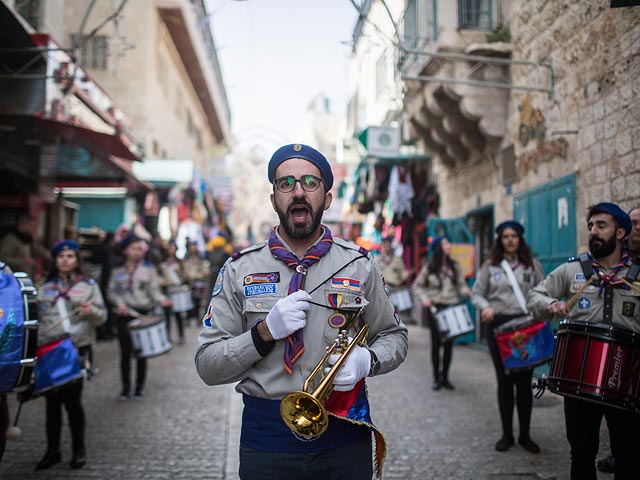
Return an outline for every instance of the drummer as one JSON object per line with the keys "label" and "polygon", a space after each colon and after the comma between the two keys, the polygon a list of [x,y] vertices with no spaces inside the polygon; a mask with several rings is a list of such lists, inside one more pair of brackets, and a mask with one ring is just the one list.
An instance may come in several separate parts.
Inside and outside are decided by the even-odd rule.
{"label": "drummer", "polygon": [[[130,359],[133,353],[130,331],[127,324],[136,317],[151,315],[157,306],[167,307],[171,305],[171,301],[161,293],[159,281],[155,268],[151,263],[143,261],[145,247],[144,241],[131,233],[122,239],[119,244],[124,256],[123,263],[112,270],[108,291],[108,297],[115,310],[121,356],[120,360],[122,389],[119,399],[123,401],[129,400],[131,391],[130,370]],[[138,400],[142,399],[147,367],[145,358],[137,358],[135,394],[134,398]]]}
{"label": "drummer", "polygon": [[395,255],[393,248],[393,237],[388,236],[388,237],[383,238],[380,244],[380,253],[376,258],[376,262],[382,271],[386,284],[390,287],[398,287],[406,284],[412,274],[412,270],[407,269],[402,259]]}
{"label": "drummer", "polygon": [[[81,247],[73,240],[64,240],[55,244],[51,251],[54,261],[54,265],[48,277],[38,289],[39,322],[38,341],[40,345],[50,342],[70,333],[74,345],[79,349],[80,357],[90,359],[96,336],[96,327],[104,323],[107,317],[107,310],[98,285],[94,280],[81,274],[79,253]],[[80,468],[86,463],[85,437],[85,417],[81,399],[83,380],[73,382],[49,391],[45,394],[46,402],[46,421],[47,451],[37,465],[36,470],[46,469],[61,461],[60,442],[63,404],[68,414],[72,440],[73,455],[69,466],[74,469]]]}
{"label": "drummer", "polygon": [[[550,318],[554,316],[573,321],[609,323],[640,334],[640,294],[637,286],[631,286],[623,280],[631,264],[627,251],[621,246],[631,230],[631,219],[618,205],[611,203],[600,203],[589,207],[587,215],[587,227],[589,234],[589,262],[598,279],[581,293],[573,308],[569,309],[565,300],[573,297],[588,280],[578,259],[572,259],[556,268],[548,277],[531,291],[527,298],[527,307],[536,318]],[[638,442],[633,440],[640,433],[640,414],[618,408],[566,396],[564,400],[564,408],[567,438],[571,448],[571,480],[596,480],[595,461],[599,446],[599,433],[602,417],[606,418],[610,434],[611,448],[615,461],[615,480],[637,479],[640,468],[640,457],[637,451]]]}
{"label": "drummer", "polygon": [[191,289],[194,307],[189,316],[194,318],[197,326],[201,318],[200,311],[201,302],[207,291],[207,282],[209,278],[210,265],[209,261],[202,256],[198,250],[198,241],[189,239],[187,241],[187,252],[183,261],[184,271],[185,278]]}
{"label": "drummer", "polygon": [[[183,262],[176,256],[177,248],[175,241],[171,241],[166,249],[162,247],[161,252],[162,260],[158,266],[159,280],[162,291],[162,293],[168,296],[177,289],[178,289],[185,283]],[[179,337],[178,344],[184,344],[184,333],[183,318],[186,313],[174,311],[171,307],[164,307],[165,318],[167,325],[167,334],[171,337],[171,325],[172,317],[175,317]]]}

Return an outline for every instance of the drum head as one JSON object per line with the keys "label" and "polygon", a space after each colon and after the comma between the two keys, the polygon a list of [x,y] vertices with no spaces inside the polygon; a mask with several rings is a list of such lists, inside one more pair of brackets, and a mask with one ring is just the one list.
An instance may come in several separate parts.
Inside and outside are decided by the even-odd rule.
{"label": "drum head", "polygon": [[142,316],[130,321],[128,325],[130,329],[134,329],[145,328],[163,321],[162,317],[154,316]]}

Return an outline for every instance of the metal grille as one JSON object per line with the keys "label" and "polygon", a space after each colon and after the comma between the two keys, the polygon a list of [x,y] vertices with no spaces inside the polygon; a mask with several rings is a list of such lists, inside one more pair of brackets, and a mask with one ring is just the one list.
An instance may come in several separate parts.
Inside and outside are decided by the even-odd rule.
{"label": "metal grille", "polygon": [[459,18],[459,28],[464,29],[489,30],[493,30],[493,0],[458,0]]}

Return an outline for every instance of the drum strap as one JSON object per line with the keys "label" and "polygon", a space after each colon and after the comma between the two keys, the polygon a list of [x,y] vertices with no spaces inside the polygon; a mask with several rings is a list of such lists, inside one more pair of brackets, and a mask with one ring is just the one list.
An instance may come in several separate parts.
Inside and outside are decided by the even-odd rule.
{"label": "drum strap", "polygon": [[604,323],[612,323],[613,305],[613,292],[614,288],[611,284],[607,283],[604,286],[604,297],[603,295],[604,302],[604,306],[603,310],[604,312],[603,319]]}
{"label": "drum strap", "polygon": [[578,257],[585,279],[593,278],[592,283],[597,286],[599,283],[599,276],[593,274],[595,273],[593,267],[591,258],[588,253],[581,253]]}
{"label": "drum strap", "polygon": [[632,283],[636,281],[640,273],[640,257],[636,256],[634,259],[632,264],[627,273],[625,277],[625,280]]}
{"label": "drum strap", "polygon": [[510,283],[519,305],[522,310],[525,314],[528,313],[526,308],[526,304],[524,296],[518,284],[513,271],[507,260],[503,259],[500,265],[504,270]]}

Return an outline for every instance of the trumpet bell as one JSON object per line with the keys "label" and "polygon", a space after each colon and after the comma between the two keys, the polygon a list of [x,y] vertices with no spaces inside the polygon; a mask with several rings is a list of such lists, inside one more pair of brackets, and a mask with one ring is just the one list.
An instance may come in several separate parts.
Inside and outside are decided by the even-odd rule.
{"label": "trumpet bell", "polygon": [[290,429],[294,432],[302,436],[309,438],[315,437],[321,435],[327,429],[328,423],[328,414],[323,404],[319,400],[309,393],[299,391],[288,394],[281,402],[280,407],[281,417]]}

